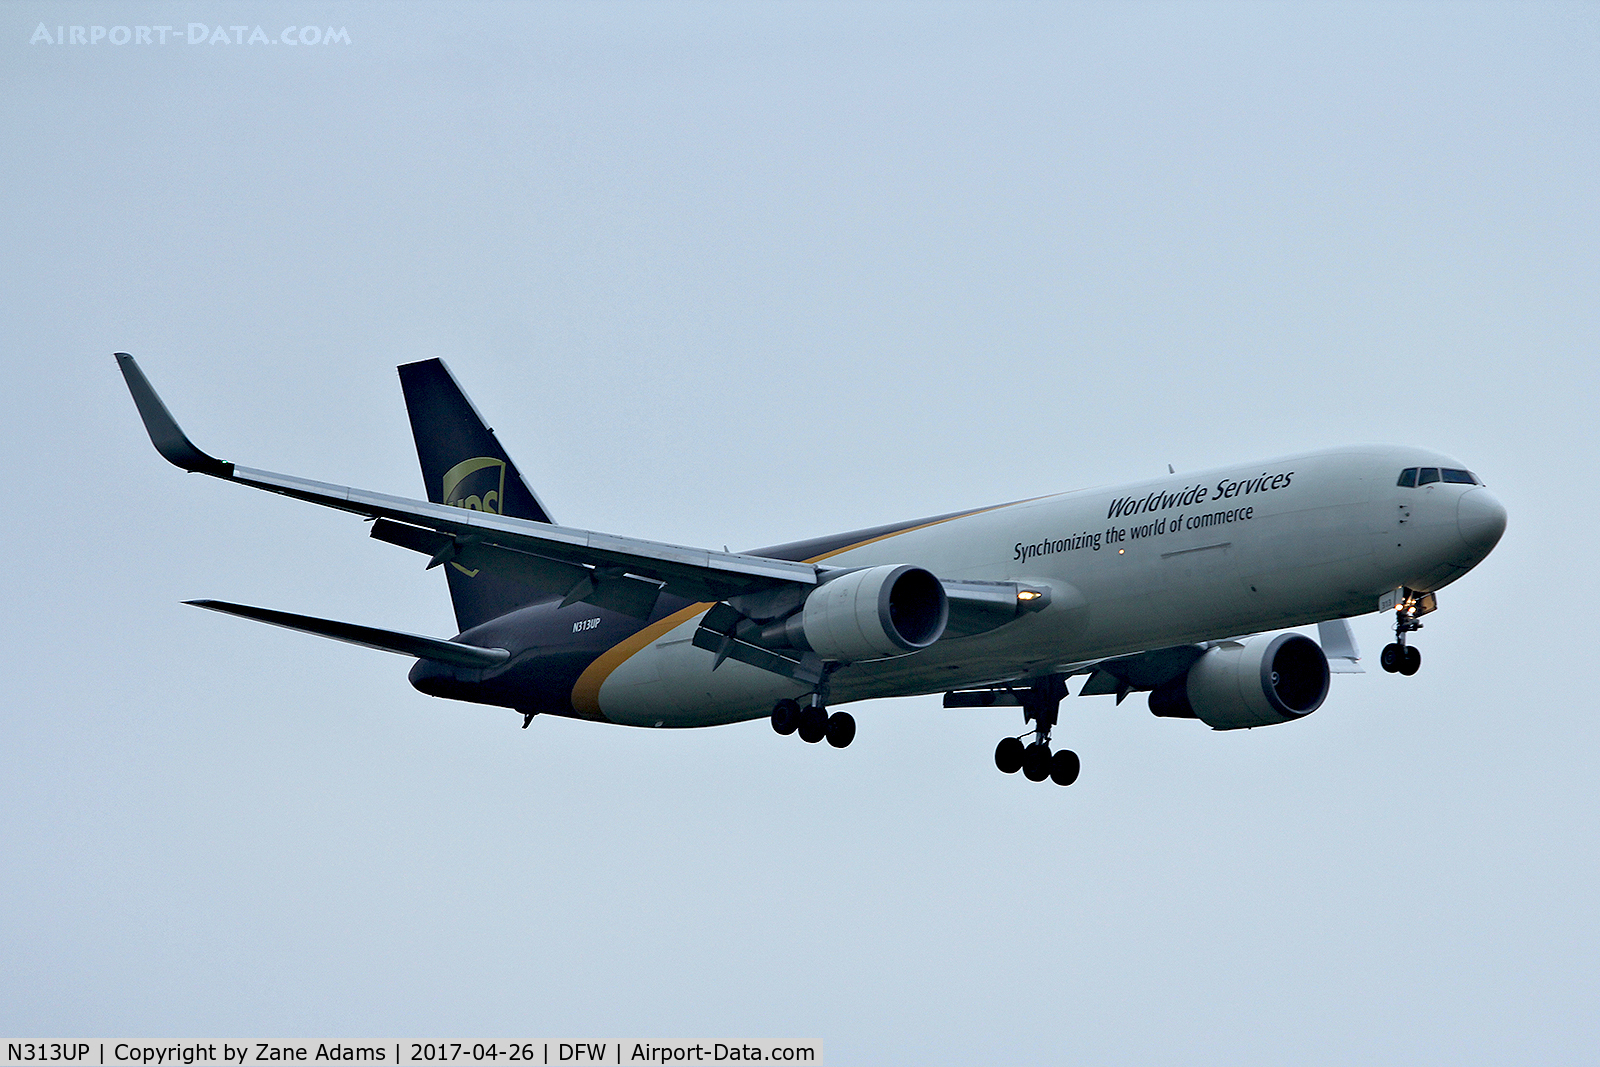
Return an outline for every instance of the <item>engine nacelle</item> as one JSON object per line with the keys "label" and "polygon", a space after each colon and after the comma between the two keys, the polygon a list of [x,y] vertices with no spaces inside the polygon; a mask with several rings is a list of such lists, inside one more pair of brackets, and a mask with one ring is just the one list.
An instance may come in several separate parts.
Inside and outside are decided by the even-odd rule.
{"label": "engine nacelle", "polygon": [[852,572],[828,582],[809,594],[802,609],[786,623],[790,643],[810,649],[825,659],[847,662],[900,655],[930,646],[941,637],[948,621],[949,605],[942,585],[933,574],[924,569],[907,565],[885,565]]}
{"label": "engine nacelle", "polygon": [[1328,693],[1330,673],[1326,656],[1318,643],[1301,634],[1259,635],[1241,643],[1230,642],[1211,648],[1192,665],[1186,675],[1153,691],[1149,699],[1151,709],[1157,716],[1197,718],[1215,729],[1225,730],[1277,724],[1304,717],[1319,708]]}

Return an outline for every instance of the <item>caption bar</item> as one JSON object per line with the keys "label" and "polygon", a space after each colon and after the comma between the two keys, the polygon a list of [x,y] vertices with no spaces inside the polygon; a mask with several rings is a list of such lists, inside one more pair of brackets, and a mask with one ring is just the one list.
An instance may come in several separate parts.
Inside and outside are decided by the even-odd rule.
{"label": "caption bar", "polygon": [[82,1067],[136,1065],[140,1067],[192,1067],[196,1065],[323,1064],[380,1064],[390,1067],[413,1064],[643,1065],[761,1063],[814,1065],[823,1063],[821,1042],[727,1041],[477,1041],[293,1042],[241,1041],[198,1042],[94,1041],[4,1042],[4,1064],[31,1065],[49,1064]]}

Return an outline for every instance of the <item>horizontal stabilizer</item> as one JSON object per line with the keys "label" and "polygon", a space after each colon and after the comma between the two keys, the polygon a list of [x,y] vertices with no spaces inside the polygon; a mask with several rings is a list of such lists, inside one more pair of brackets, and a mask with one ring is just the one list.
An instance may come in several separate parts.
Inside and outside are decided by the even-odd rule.
{"label": "horizontal stabilizer", "polygon": [[502,648],[489,648],[267,609],[212,600],[193,600],[187,604],[371,648],[467,668],[489,668],[505,663],[510,657],[510,652]]}

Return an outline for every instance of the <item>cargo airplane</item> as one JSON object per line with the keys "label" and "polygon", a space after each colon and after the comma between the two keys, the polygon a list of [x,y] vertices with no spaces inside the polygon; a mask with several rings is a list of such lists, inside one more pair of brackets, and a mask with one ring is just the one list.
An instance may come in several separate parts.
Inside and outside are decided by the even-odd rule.
{"label": "cargo airplane", "polygon": [[[447,576],[460,633],[446,640],[215,600],[188,601],[197,606],[415,658],[408,680],[424,694],[514,709],[526,725],[539,713],[641,727],[701,727],[767,718],[777,733],[843,748],[855,737],[855,720],[838,705],[883,697],[943,693],[945,707],[1020,707],[1024,731],[1000,740],[994,758],[1000,770],[1067,786],[1079,776],[1079,757],[1050,743],[1069,680],[1082,678],[1078,695],[1147,693],[1151,712],[1227,730],[1290,723],[1319,709],[1334,673],[1360,671],[1348,617],[1392,611],[1396,636],[1379,658],[1386,672],[1414,675],[1422,658],[1408,638],[1437,605],[1436,593],[1484,560],[1504,533],[1505,508],[1463,463],[1425,449],[1385,446],[1342,447],[989,506],[737,553],[673,545],[558,525],[440,360],[401,365],[399,373],[427,492],[424,502],[239,466],[202,453],[184,434],[131,356],[116,355],[151,441],[162,456],[181,468],[363,516],[373,538],[419,553]],[[1315,624],[1320,638],[1276,631]]]}

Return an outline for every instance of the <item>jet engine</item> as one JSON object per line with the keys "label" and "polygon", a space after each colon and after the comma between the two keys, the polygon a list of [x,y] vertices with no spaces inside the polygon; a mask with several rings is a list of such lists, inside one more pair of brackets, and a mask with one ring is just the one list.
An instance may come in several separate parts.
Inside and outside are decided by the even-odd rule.
{"label": "jet engine", "polygon": [[1215,729],[1225,730],[1277,724],[1304,717],[1320,707],[1328,692],[1330,675],[1327,658],[1319,645],[1302,634],[1258,635],[1242,642],[1226,642],[1209,649],[1181,676],[1151,692],[1148,704],[1157,716],[1197,718]]}
{"label": "jet engine", "polygon": [[885,565],[847,573],[810,592],[801,610],[778,624],[783,632],[762,635],[798,648],[811,649],[824,659],[848,662],[900,655],[930,646],[943,634],[949,617],[949,605],[943,586],[930,571],[907,565]]}

